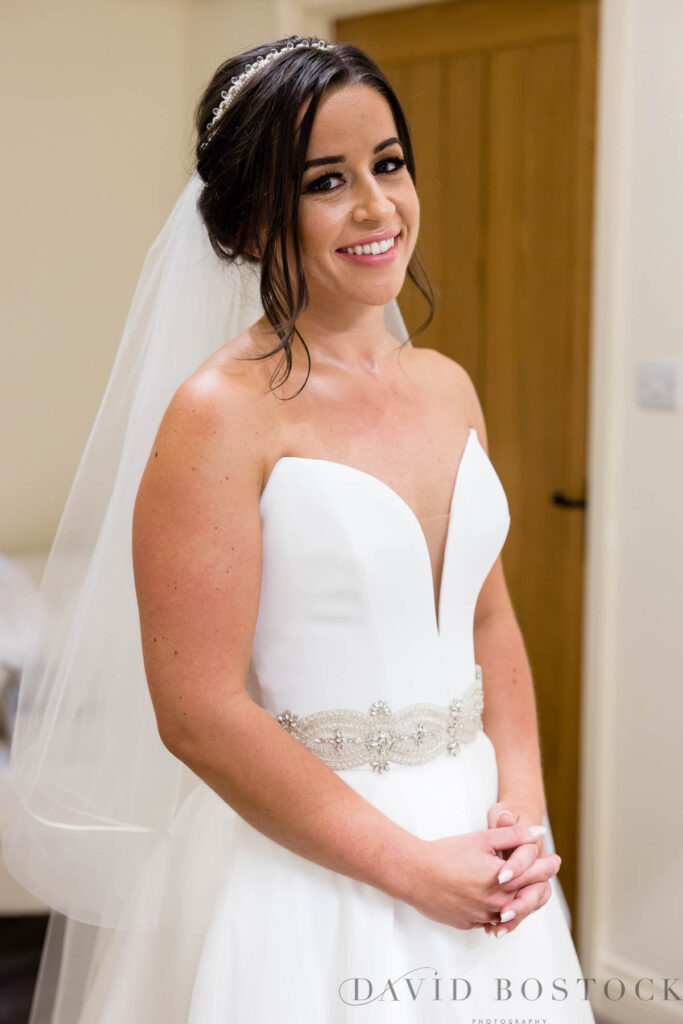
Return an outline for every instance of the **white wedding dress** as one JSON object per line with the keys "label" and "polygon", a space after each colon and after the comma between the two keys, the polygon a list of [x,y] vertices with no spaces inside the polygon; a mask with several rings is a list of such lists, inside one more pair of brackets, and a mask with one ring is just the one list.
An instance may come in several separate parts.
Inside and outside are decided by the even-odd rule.
{"label": "white wedding dress", "polygon": [[[594,1021],[554,878],[551,900],[501,939],[477,929],[462,931],[434,921],[371,886],[333,872],[291,852],[254,829],[188,770],[187,795],[177,819],[171,881],[159,930],[97,932],[87,1004],[75,1024],[301,1024],[470,1022],[474,1019],[546,1019],[554,1024],[589,1024]],[[370,473],[329,460],[287,456],[277,460],[261,498],[263,572],[249,686],[252,697],[274,716],[286,711],[301,717],[327,709],[354,709],[366,713],[373,702],[385,701],[393,712],[420,701],[444,706],[464,695],[476,679],[472,621],[479,591],[503,545],[511,521],[504,490],[475,430],[471,427],[457,473],[449,516],[419,518],[396,492]],[[363,797],[404,828],[427,840],[487,828],[487,811],[499,796],[494,744],[482,730],[453,757],[446,751],[424,764],[392,764],[381,772],[369,765],[339,769],[339,775]]]}

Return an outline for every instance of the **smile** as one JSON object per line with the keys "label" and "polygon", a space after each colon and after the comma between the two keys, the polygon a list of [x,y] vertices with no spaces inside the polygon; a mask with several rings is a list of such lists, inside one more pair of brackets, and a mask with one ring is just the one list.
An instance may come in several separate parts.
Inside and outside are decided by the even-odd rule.
{"label": "smile", "polygon": [[397,257],[400,235],[392,238],[366,245],[343,248],[335,251],[341,258],[361,266],[372,267],[382,267],[395,261]]}
{"label": "smile", "polygon": [[353,247],[343,248],[337,251],[344,253],[359,255],[378,255],[386,252],[393,247],[399,236],[397,235],[392,238],[378,242],[374,242],[367,245],[357,245]]}

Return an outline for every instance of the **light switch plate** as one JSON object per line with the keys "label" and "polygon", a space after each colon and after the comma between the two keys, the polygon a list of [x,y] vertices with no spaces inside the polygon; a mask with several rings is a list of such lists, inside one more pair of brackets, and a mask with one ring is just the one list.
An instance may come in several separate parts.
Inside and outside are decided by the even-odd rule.
{"label": "light switch plate", "polygon": [[638,401],[640,406],[648,408],[662,408],[673,409],[677,408],[676,393],[676,364],[669,361],[643,361],[637,365],[637,375]]}

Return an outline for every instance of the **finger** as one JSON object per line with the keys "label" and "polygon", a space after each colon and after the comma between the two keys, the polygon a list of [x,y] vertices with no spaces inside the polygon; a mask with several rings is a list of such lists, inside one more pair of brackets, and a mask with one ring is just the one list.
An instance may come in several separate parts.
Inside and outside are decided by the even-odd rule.
{"label": "finger", "polygon": [[[515,912],[515,917],[510,919],[494,921],[490,922],[483,927],[486,933],[496,938],[501,938],[505,935],[514,930],[528,917],[530,913],[544,905],[549,897],[546,895],[536,896],[532,905],[525,912],[518,903],[518,908]],[[548,887],[548,883],[538,883]]]}
{"label": "finger", "polygon": [[496,884],[501,885],[507,884],[509,889],[515,883],[513,887],[515,890],[521,886],[517,881],[534,863],[538,856],[537,844],[525,843],[511,851],[503,866],[496,869]]}
{"label": "finger", "polygon": [[510,849],[525,843],[536,843],[541,835],[545,834],[545,826],[526,826],[518,823],[511,826],[505,826],[489,830],[489,839],[494,852],[499,850]]}
{"label": "finger", "polygon": [[[508,810],[503,809],[499,813],[495,819],[490,823],[490,827],[498,827],[513,826],[518,819]],[[497,850],[498,858],[505,859],[510,855],[510,851]]]}
{"label": "finger", "polygon": [[501,924],[499,915],[496,915],[496,917],[491,919],[489,922],[484,924],[482,929],[488,934],[493,934],[496,929],[502,928],[507,926]]}
{"label": "finger", "polygon": [[[517,926],[521,919],[520,915],[528,916],[528,913],[524,913],[524,905],[520,895],[523,890],[541,886],[543,894],[539,903],[532,909],[540,909],[548,900],[553,892],[549,882],[555,872],[553,870],[546,880],[530,881],[524,886],[514,891],[514,900],[500,905],[501,912],[496,916],[492,917],[490,921],[483,926],[488,935],[502,928],[509,930]],[[515,914],[514,918],[507,918],[507,914],[511,911]],[[507,920],[501,920],[504,914]]]}
{"label": "finger", "polygon": [[[559,872],[561,864],[561,857],[555,853],[542,857],[535,858],[523,871],[508,880],[500,882],[500,877],[505,878],[504,872],[511,861],[506,862],[506,867],[498,874],[499,890],[512,893],[525,886],[548,880]],[[515,856],[524,849],[520,847],[520,851],[515,851]]]}
{"label": "finger", "polygon": [[501,827],[507,825],[515,825],[515,818],[509,810],[504,809],[499,812],[495,823],[495,827]]}
{"label": "finger", "polygon": [[[500,938],[502,929],[508,933],[514,930],[529,914],[543,906],[550,897],[552,891],[548,881],[529,885],[519,890],[515,897],[510,904],[506,904],[500,916],[500,924],[492,928],[493,934]],[[511,911],[515,915],[511,919],[508,915]]]}
{"label": "finger", "polygon": [[[502,813],[496,814],[489,814],[487,817],[487,828],[490,829],[511,826],[515,824],[515,820],[511,817],[509,812]],[[530,821],[529,824],[533,824]]]}

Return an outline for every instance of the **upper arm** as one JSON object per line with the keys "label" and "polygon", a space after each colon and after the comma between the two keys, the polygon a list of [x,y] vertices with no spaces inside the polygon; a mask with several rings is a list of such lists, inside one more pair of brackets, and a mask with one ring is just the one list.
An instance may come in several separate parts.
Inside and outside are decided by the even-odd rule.
{"label": "upper arm", "polygon": [[170,749],[184,737],[198,735],[211,723],[212,709],[229,700],[244,697],[260,591],[261,559],[261,532],[259,508],[263,466],[257,451],[257,431],[252,430],[253,410],[247,395],[229,387],[216,372],[186,381],[177,391],[163,417],[139,487],[134,508],[132,538],[133,562],[145,671],[161,738]]}

